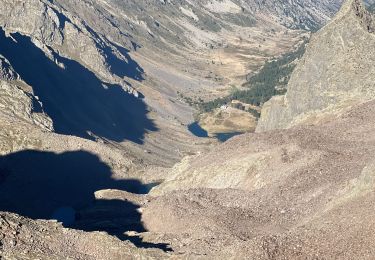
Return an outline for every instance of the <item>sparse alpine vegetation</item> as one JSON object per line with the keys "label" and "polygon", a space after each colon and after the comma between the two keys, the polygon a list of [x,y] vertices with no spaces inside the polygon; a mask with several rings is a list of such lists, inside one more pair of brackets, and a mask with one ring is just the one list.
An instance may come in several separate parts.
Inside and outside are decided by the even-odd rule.
{"label": "sparse alpine vegetation", "polygon": [[[296,65],[297,61],[301,58],[305,51],[306,41],[294,51],[281,56],[281,57],[270,60],[263,66],[259,72],[249,78],[247,82],[243,84],[241,89],[234,88],[231,94],[225,97],[216,99],[208,102],[195,102],[201,112],[209,112],[224,105],[229,105],[232,101],[237,100],[243,103],[255,106],[261,106],[273,96],[284,94],[291,75]],[[254,109],[249,109],[249,113],[253,113],[257,118],[261,115]],[[193,103],[192,99],[187,101]],[[243,108],[237,105],[236,108]]]}

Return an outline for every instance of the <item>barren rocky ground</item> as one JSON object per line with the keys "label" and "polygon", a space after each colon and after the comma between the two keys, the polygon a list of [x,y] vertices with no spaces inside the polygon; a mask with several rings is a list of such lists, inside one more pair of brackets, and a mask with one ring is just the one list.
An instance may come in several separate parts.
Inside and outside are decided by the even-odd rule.
{"label": "barren rocky ground", "polygon": [[257,133],[237,136],[222,144],[212,139],[193,137],[186,126],[193,121],[193,110],[177,93],[187,97],[209,99],[223,95],[235,84],[244,83],[247,73],[255,73],[266,60],[291,50],[305,37],[329,21],[343,1],[247,1],[241,0],[195,1],[39,0],[1,0],[0,8],[0,258],[9,259],[340,259],[374,259],[374,137],[375,117],[373,53],[370,47],[374,39],[374,19],[360,0],[347,0],[333,19],[313,36],[304,56],[293,73],[285,96],[275,97],[264,105]]}

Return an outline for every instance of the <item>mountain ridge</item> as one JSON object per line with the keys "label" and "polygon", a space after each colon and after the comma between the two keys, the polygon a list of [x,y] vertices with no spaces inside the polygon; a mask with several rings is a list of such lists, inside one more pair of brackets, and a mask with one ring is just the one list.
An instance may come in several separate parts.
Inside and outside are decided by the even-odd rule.
{"label": "mountain ridge", "polygon": [[[371,76],[375,73],[371,69],[373,52],[366,49],[368,44],[374,41],[372,30],[372,18],[360,1],[354,0],[345,3],[341,10],[332,21],[319,32],[313,36],[307,49],[304,57],[297,66],[292,75],[288,85],[288,90],[285,96],[275,97],[264,105],[261,118],[257,127],[258,132],[267,130],[290,127],[303,122],[312,123],[319,120],[326,113],[339,112],[344,108],[356,103],[368,100],[373,98]],[[345,73],[344,71],[349,69],[355,73]]]}
{"label": "mountain ridge", "polygon": [[[374,201],[375,105],[373,89],[373,52],[365,47],[374,42],[372,21],[359,0],[347,0],[336,18],[314,35],[306,53],[294,72],[285,97],[276,97],[265,105],[258,133],[239,135],[222,144],[212,140],[193,137],[186,128],[194,110],[179,100],[175,92],[182,89],[187,93],[199,93],[203,97],[219,95],[219,87],[242,80],[232,75],[218,80],[227,70],[239,73],[256,69],[266,59],[284,53],[307,32],[289,28],[300,28],[301,23],[311,29],[316,25],[309,20],[314,14],[302,13],[307,2],[311,11],[319,4],[324,3],[324,11],[317,11],[317,22],[327,19],[341,1],[279,1],[273,6],[274,1],[208,1],[196,2],[180,0],[143,1],[91,0],[35,0],[17,1],[5,0],[0,6],[0,194],[0,257],[31,259],[69,258],[88,259],[229,259],[296,259],[309,258],[371,259],[374,254]],[[255,28],[252,14],[261,6],[265,8],[259,15],[264,23]],[[286,103],[281,112],[274,106],[280,98]],[[296,12],[285,13],[284,7],[295,5]],[[298,118],[315,110],[316,118]],[[257,60],[252,66],[232,65]],[[212,76],[203,78],[202,68]]]}

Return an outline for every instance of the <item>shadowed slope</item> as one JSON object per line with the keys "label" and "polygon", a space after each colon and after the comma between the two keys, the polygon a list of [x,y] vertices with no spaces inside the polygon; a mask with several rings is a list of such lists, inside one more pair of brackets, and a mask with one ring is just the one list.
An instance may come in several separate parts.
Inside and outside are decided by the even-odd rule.
{"label": "shadowed slope", "polygon": [[[167,244],[159,244],[143,243],[142,238],[130,237],[123,233],[128,231],[146,232],[140,220],[141,215],[138,211],[139,205],[128,200],[104,200],[95,198],[94,193],[99,190],[112,189],[130,192],[137,194],[147,193],[147,186],[136,180],[113,180],[111,169],[96,156],[85,151],[68,152],[60,154],[34,151],[29,150],[7,155],[0,158],[0,211],[6,211],[19,214],[34,219],[57,219],[65,225],[79,230],[92,231],[104,231],[123,240],[129,240],[139,247],[154,247],[168,250]],[[80,212],[94,212],[93,216],[81,215]]]}
{"label": "shadowed slope", "polygon": [[112,173],[109,167],[94,155],[83,151],[73,152],[68,152],[61,154],[56,154],[47,152],[27,151],[17,152],[0,158],[0,167],[1,171],[0,186],[0,208],[1,210],[14,212],[34,219],[41,218],[51,218],[55,210],[61,207],[70,207],[77,209],[84,207],[90,204],[94,201],[94,192],[103,189],[114,189],[125,190],[137,193],[141,190],[142,184],[136,180],[116,181],[111,178]]}
{"label": "shadowed slope", "polygon": [[0,53],[6,57],[24,81],[33,87],[35,95],[37,95],[44,106],[44,110],[53,121],[54,128],[57,133],[92,139],[97,136],[116,141],[130,140],[137,143],[142,143],[144,135],[147,131],[153,131],[157,130],[152,121],[147,118],[148,111],[144,103],[126,92],[118,85],[105,84],[90,71],[77,62],[60,56],[52,51],[55,61],[65,66],[60,67],[46,57],[44,53],[31,42],[30,38],[18,34],[12,34],[13,40],[5,36],[4,31],[0,29]]}

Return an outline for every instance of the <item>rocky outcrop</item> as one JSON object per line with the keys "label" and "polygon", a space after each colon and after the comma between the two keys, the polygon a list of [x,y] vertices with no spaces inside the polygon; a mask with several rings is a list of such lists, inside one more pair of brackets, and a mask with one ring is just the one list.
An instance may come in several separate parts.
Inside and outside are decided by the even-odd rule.
{"label": "rocky outcrop", "polygon": [[[5,30],[8,35],[14,33],[19,33],[30,37],[36,46],[41,49],[54,61],[52,50],[60,55],[77,61],[97,74],[101,79],[111,82],[116,82],[121,83],[122,79],[125,75],[117,73],[113,63],[117,60],[117,63],[123,63],[124,70],[130,61],[124,54],[103,36],[98,34],[83,21],[78,17],[73,15],[67,11],[49,1],[41,0],[36,0],[18,1],[5,1],[0,6],[0,26]],[[126,47],[132,48],[130,43]],[[128,90],[132,90],[128,85]],[[63,64],[58,65],[63,66]]]}
{"label": "rocky outcrop", "polygon": [[168,256],[160,250],[154,249],[138,249],[129,242],[123,242],[115,238],[99,232],[93,232],[89,233],[80,231],[76,231],[63,228],[61,224],[50,221],[35,221],[13,214],[0,212],[0,257],[6,259],[105,259],[155,259],[168,258]]}
{"label": "rocky outcrop", "polygon": [[38,126],[43,130],[52,131],[53,129],[52,121],[47,115],[43,113],[42,106],[35,97],[29,94],[16,85],[8,82],[0,81],[0,109],[4,111],[3,114],[23,120],[31,124],[34,124]]}
{"label": "rocky outcrop", "polygon": [[314,1],[308,0],[285,1],[263,0],[256,0],[254,1],[242,1],[244,6],[248,6],[256,12],[264,13],[269,15],[280,23],[290,28],[298,29],[317,30],[327,23],[340,7],[344,0],[327,1],[327,0]]}
{"label": "rocky outcrop", "polygon": [[0,80],[2,80],[9,81],[18,79],[19,77],[12,67],[7,59],[0,55]]}
{"label": "rocky outcrop", "polygon": [[[14,118],[39,126],[42,130],[52,131],[53,129],[52,120],[47,115],[43,113],[42,105],[33,94],[30,87],[26,83],[21,80],[19,75],[15,71],[7,59],[0,55],[0,107],[1,111],[0,116]],[[2,122],[7,120],[3,118]]]}
{"label": "rocky outcrop", "polygon": [[305,54],[293,73],[288,85],[288,91],[285,96],[279,96],[272,99],[264,105],[261,118],[257,128],[258,132],[275,129],[288,128],[300,123],[313,123],[318,121],[328,113],[338,113],[343,109],[349,107],[354,104],[375,98],[375,87],[374,83],[375,71],[373,64],[375,57],[375,53],[369,46],[375,45],[375,38],[373,32],[374,25],[373,18],[366,10],[360,0],[352,0],[346,2],[333,20],[320,31],[313,36]]}

